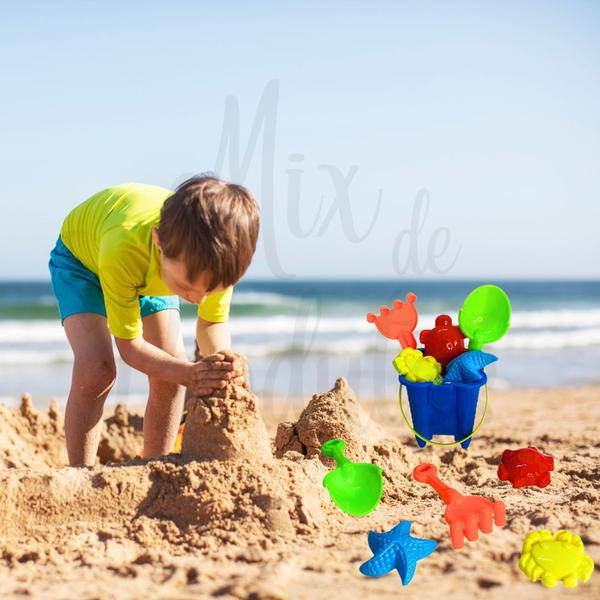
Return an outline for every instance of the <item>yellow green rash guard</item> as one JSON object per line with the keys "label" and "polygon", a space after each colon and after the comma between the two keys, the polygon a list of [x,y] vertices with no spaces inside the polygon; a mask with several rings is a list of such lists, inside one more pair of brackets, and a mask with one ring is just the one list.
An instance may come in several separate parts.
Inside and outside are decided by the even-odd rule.
{"label": "yellow green rash guard", "polygon": [[[134,339],[142,333],[142,325],[138,296],[159,296],[174,295],[161,277],[159,252],[152,239],[151,230],[158,227],[161,207],[165,201],[174,192],[161,187],[135,183],[129,183],[108,188],[96,194],[73,209],[66,218],[60,232],[63,243],[84,266],[99,277],[104,297],[109,329],[113,336],[124,339]],[[222,291],[209,294],[198,307],[198,315],[203,319],[213,322],[228,321],[233,285]]]}

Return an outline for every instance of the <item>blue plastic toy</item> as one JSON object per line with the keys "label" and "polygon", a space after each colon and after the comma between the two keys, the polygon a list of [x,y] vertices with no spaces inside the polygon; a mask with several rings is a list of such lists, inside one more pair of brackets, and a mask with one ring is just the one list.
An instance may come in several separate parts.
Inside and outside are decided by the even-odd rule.
{"label": "blue plastic toy", "polygon": [[[486,386],[486,401],[483,414],[477,426],[474,426],[480,388],[487,383],[487,376],[481,372],[479,380],[469,383],[449,383],[435,386],[432,382],[417,383],[411,382],[400,375],[399,399],[400,411],[405,422],[415,436],[419,446],[423,447],[428,443],[435,445],[446,446],[454,445],[459,443],[465,449],[470,445],[472,437],[483,422],[487,411],[488,399]],[[403,410],[401,393],[403,385],[407,390],[412,422],[411,426]],[[434,435],[452,435],[455,441],[449,443],[435,442],[431,439]]]}
{"label": "blue plastic toy", "polygon": [[395,568],[398,572],[404,586],[409,584],[415,573],[417,561],[430,555],[438,545],[436,541],[427,539],[416,538],[410,535],[411,521],[403,521],[385,533],[378,533],[371,530],[368,534],[368,545],[374,556],[359,567],[361,573],[370,577],[378,577],[386,574]]}
{"label": "blue plastic toy", "polygon": [[483,369],[490,364],[498,360],[496,356],[479,350],[473,350],[464,353],[458,356],[448,363],[446,373],[443,379],[444,383],[471,383],[481,379]]}
{"label": "blue plastic toy", "polygon": [[[399,375],[399,407],[403,420],[415,436],[420,447],[429,444],[443,446],[460,445],[466,449],[485,418],[489,402],[485,367],[498,359],[493,355],[482,352],[483,345],[497,341],[506,334],[510,325],[511,306],[507,294],[495,285],[484,285],[475,289],[467,296],[459,313],[459,326],[453,325],[449,315],[438,315],[433,329],[421,331],[419,338],[426,348],[417,350],[413,333],[417,317],[414,307],[415,294],[407,294],[407,303],[395,301],[393,310],[383,306],[379,316],[369,312],[366,320],[376,323],[379,331],[386,337],[400,340],[403,350],[392,363]],[[485,406],[480,421],[474,426],[479,395],[481,386],[485,386]],[[402,387],[407,389],[412,425],[405,414],[402,402]],[[455,442],[437,442],[430,439],[435,435],[452,435]],[[464,337],[470,338],[469,351],[464,351]]]}

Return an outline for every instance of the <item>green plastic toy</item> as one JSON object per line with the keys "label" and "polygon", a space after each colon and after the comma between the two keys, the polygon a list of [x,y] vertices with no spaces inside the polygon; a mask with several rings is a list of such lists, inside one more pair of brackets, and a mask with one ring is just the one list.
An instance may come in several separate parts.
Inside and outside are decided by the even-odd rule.
{"label": "green plastic toy", "polygon": [[383,486],[382,469],[378,466],[366,463],[353,463],[343,455],[346,445],[342,439],[332,439],[324,443],[321,449],[324,456],[330,457],[335,460],[337,467],[327,474],[323,480],[323,485],[328,491],[332,499],[341,510],[353,516],[363,516],[373,511],[377,506],[382,496]]}
{"label": "green plastic toy", "polygon": [[500,287],[493,285],[484,285],[475,289],[467,296],[459,313],[459,322],[460,328],[464,334],[470,341],[468,350],[481,350],[484,344],[494,342],[503,337],[510,327],[511,306],[508,296]]}

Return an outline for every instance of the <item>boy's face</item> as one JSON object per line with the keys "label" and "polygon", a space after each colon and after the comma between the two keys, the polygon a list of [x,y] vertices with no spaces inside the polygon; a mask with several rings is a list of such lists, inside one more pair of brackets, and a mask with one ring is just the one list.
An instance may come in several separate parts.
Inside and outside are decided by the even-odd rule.
{"label": "boy's face", "polygon": [[[183,260],[173,259],[164,256],[161,248],[157,230],[153,228],[152,233],[153,240],[159,249],[161,260],[161,275],[166,284],[173,293],[181,297],[192,304],[201,304],[208,294],[208,287],[210,282],[211,274],[207,271],[200,272],[195,281],[191,282],[187,280],[187,270]],[[211,294],[225,289],[223,285],[218,285],[216,288],[210,291]]]}

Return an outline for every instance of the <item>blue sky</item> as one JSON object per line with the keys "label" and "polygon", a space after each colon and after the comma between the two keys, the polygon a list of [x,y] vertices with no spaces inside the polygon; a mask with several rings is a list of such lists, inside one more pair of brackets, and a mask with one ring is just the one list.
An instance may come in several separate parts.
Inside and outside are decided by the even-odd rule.
{"label": "blue sky", "polygon": [[[600,2],[417,2],[341,3],[62,2],[4,3],[0,32],[0,161],[4,226],[0,242],[0,278],[47,278],[47,257],[67,210],[101,188],[129,180],[173,186],[188,174],[216,168],[223,177],[235,177],[254,191],[263,211],[263,235],[248,277],[600,277]],[[272,138],[260,130],[257,145],[249,151],[248,171],[240,174],[228,160],[217,163],[224,127],[235,130],[231,107],[239,109],[240,152],[244,152],[262,97]],[[427,215],[411,230],[416,197],[429,198]],[[353,165],[357,167],[351,181],[345,181]]]}

